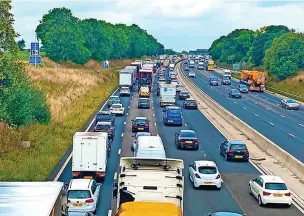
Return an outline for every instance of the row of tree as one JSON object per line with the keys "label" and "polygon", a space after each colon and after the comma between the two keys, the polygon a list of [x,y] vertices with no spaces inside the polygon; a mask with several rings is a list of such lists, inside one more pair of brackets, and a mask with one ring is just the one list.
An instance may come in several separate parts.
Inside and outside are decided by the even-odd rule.
{"label": "row of tree", "polygon": [[[48,122],[50,119],[50,114],[49,109],[45,101],[45,96],[32,84],[28,80],[24,70],[24,66],[17,58],[18,46],[14,38],[19,35],[14,30],[13,25],[14,19],[11,13],[11,1],[2,1],[0,5],[0,10],[1,18],[0,27],[2,34],[0,34],[0,105],[0,122],[4,122],[9,124],[18,126],[36,122]],[[4,55],[4,52],[9,52],[13,55]]]}
{"label": "row of tree", "polygon": [[114,25],[101,20],[91,19],[86,19],[82,20],[73,16],[71,10],[64,8],[54,8],[44,15],[36,29],[37,36],[41,41],[44,47],[47,56],[55,61],[65,61],[69,60],[81,64],[86,63],[90,58],[99,61],[109,59],[114,59],[140,57],[146,55],[150,56],[164,53],[164,46],[157,41],[154,37],[136,25],[127,26],[123,24],[118,24]]}
{"label": "row of tree", "polygon": [[291,76],[296,75],[298,70],[304,66],[303,58],[304,56],[304,35],[296,33],[294,29],[289,29],[285,26],[280,25],[276,26],[271,26],[266,26],[254,31],[246,29],[239,29],[235,30],[226,36],[222,36],[218,39],[214,41],[209,49],[209,52],[215,60],[228,64],[245,62],[252,67],[258,67],[267,70],[269,74],[280,79],[284,79]]}

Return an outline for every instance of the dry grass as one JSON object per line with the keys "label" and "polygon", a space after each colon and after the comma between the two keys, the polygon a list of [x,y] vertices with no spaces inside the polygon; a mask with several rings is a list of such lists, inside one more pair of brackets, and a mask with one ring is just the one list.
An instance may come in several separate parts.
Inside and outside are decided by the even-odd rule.
{"label": "dry grass", "polygon": [[[102,70],[100,62],[91,61],[83,66],[77,65],[70,63],[56,63],[44,58],[43,65],[38,68],[31,66],[26,67],[28,75],[32,81],[47,95],[47,101],[51,108],[52,116],[52,120],[50,124],[46,125],[38,124],[30,125],[14,130],[7,127],[0,128],[0,145],[1,149],[0,160],[0,181],[20,181],[45,180],[60,159],[71,144],[74,133],[82,128],[100,104],[107,99],[110,94],[115,90],[118,84],[118,76],[117,69],[125,66],[129,64],[131,60],[114,61],[110,63],[111,69],[106,70]],[[31,148],[27,149],[20,148],[20,140],[29,140],[31,143]]]}

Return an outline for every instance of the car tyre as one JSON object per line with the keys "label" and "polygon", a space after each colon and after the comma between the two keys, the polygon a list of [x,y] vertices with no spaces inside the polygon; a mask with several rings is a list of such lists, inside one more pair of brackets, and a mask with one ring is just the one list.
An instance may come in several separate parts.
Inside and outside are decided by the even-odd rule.
{"label": "car tyre", "polygon": [[193,179],[192,183],[193,189],[197,189],[197,187],[195,187],[195,184]]}
{"label": "car tyre", "polygon": [[224,156],[226,161],[230,161],[229,160],[227,153],[226,152],[225,156]]}
{"label": "car tyre", "polygon": [[222,152],[220,147],[219,150],[220,155],[222,155]]}
{"label": "car tyre", "polygon": [[259,206],[263,207],[264,205],[262,201],[260,194],[258,197],[258,202]]}
{"label": "car tyre", "polygon": [[252,194],[252,192],[250,184],[248,186],[248,192],[251,196]]}

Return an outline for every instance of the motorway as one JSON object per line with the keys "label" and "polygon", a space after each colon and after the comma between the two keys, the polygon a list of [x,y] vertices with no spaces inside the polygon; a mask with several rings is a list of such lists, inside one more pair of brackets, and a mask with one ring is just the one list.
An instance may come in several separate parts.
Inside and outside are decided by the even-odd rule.
{"label": "motorway", "polygon": [[[112,198],[112,191],[115,172],[118,172],[117,168],[120,156],[133,156],[130,147],[133,141],[131,129],[131,120],[137,116],[146,116],[151,120],[150,125],[150,132],[154,135],[158,134],[162,139],[165,146],[167,157],[174,158],[183,159],[185,166],[184,214],[185,216],[204,215],[210,212],[219,211],[230,211],[234,212],[245,213],[249,216],[281,216],[286,215],[299,216],[303,214],[293,206],[290,208],[271,206],[265,208],[259,207],[256,200],[248,194],[247,187],[249,179],[258,175],[258,171],[249,163],[237,162],[227,162],[219,154],[219,144],[226,139],[204,116],[199,110],[183,110],[184,125],[181,127],[164,126],[162,122],[162,109],[159,105],[158,98],[153,90],[153,108],[147,109],[137,109],[136,102],[138,98],[137,92],[133,97],[122,97],[122,102],[126,109],[127,115],[116,118],[116,130],[111,152],[106,173],[106,179],[102,187],[98,206],[97,215],[101,216],[105,216],[111,208],[115,212]],[[214,160],[217,164],[222,175],[223,183],[221,190],[199,189],[193,189],[188,178],[188,166],[195,160]],[[200,149],[196,151],[177,150],[174,144],[174,133],[183,128],[193,129],[197,132],[200,142]],[[68,182],[72,176],[71,169],[71,162],[69,162],[58,180]],[[154,81],[154,89],[156,89],[156,81]],[[181,106],[181,100],[176,103]],[[93,127],[90,127],[91,132]]]}
{"label": "motorway", "polygon": [[[196,72],[196,78],[191,78],[195,84],[212,98],[226,109],[255,129],[268,138],[302,162],[304,162],[304,110],[303,106],[298,110],[289,110],[283,109],[280,105],[280,98],[267,93],[251,92],[243,94],[241,99],[233,99],[228,97],[229,90],[233,88],[237,88],[238,82],[232,79],[232,86],[227,85],[223,86],[221,84],[222,75],[217,72],[212,71],[200,70],[196,68],[189,68]],[[215,76],[219,78],[219,86],[209,86],[209,79],[211,76]]]}

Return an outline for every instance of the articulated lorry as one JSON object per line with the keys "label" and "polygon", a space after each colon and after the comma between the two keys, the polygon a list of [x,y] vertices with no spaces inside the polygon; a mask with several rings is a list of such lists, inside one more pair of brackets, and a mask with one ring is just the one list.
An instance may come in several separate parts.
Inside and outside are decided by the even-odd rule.
{"label": "articulated lorry", "polygon": [[0,215],[9,216],[68,216],[67,197],[67,192],[65,186],[63,182],[0,182]]}
{"label": "articulated lorry", "polygon": [[184,181],[183,171],[184,167],[183,161],[178,159],[159,159],[143,158],[123,157],[120,161],[120,168],[121,168],[117,183],[115,184],[115,188],[113,192],[113,198],[117,200],[116,209],[116,216],[139,216],[143,215],[148,216],[183,216],[183,203]]}
{"label": "articulated lorry", "polygon": [[241,76],[240,83],[245,84],[247,85],[249,90],[252,91],[258,91],[262,92],[265,91],[266,87],[265,86],[266,82],[267,74],[266,72],[253,71],[243,70],[241,74]]}
{"label": "articulated lorry", "polygon": [[136,78],[136,71],[133,69],[129,69],[123,68],[125,69],[120,70],[119,75],[119,86],[120,88],[124,87],[128,87],[130,91],[133,89],[133,85],[135,84]]}

